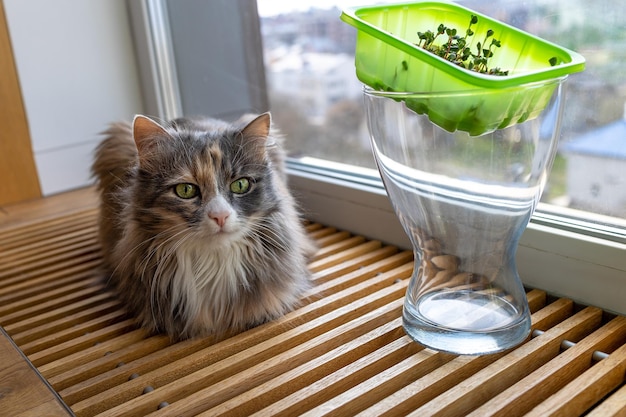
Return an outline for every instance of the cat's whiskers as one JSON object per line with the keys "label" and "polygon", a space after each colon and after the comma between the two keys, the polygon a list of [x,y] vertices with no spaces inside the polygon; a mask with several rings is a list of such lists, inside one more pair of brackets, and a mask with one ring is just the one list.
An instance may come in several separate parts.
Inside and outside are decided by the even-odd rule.
{"label": "cat's whiskers", "polygon": [[129,256],[134,252],[132,251],[139,250],[143,245],[148,245],[147,252],[140,260],[138,265],[141,269],[140,276],[144,276],[150,260],[156,253],[157,249],[163,244],[169,240],[174,238],[182,231],[177,231],[169,236],[161,242],[156,245],[153,245],[155,241],[161,239],[168,234],[175,231],[177,229],[181,226],[176,224],[139,243],[125,258]]}
{"label": "cat's whiskers", "polygon": [[[218,242],[206,239],[206,235],[199,233],[196,239],[188,239],[177,255],[177,270],[173,277],[175,282],[172,295],[173,300],[185,300],[184,304],[179,305],[184,309],[179,312],[186,320],[184,331],[190,330],[199,323],[204,323],[209,328],[217,329],[223,326],[229,326],[232,319],[231,315],[237,301],[241,288],[249,288],[251,284],[249,279],[255,275],[246,252],[254,242],[237,239]],[[188,279],[191,275],[194,279]],[[214,296],[220,294],[219,298]],[[210,303],[205,302],[210,299]]]}
{"label": "cat's whiskers", "polygon": [[[279,260],[275,252],[257,243],[260,234],[270,245],[282,251],[288,251],[286,243],[282,241],[276,231],[271,228],[272,224],[269,220],[261,218],[249,224],[249,234],[255,234],[256,237],[244,243],[240,238],[234,241],[226,240],[223,244],[212,241],[208,244],[204,233],[187,228],[175,231],[176,225],[154,237],[160,239],[166,234],[171,234],[150,249],[143,261],[142,276],[153,257],[156,257],[156,268],[150,282],[151,310],[153,317],[160,308],[171,310],[176,303],[166,306],[159,305],[158,295],[167,291],[176,274],[182,274],[180,259],[171,259],[178,256],[178,251],[183,245],[188,246],[181,251],[191,254],[190,248],[196,249],[191,259],[195,278],[195,288],[193,292],[202,291],[225,294],[225,286],[232,287],[230,291],[235,291],[238,285],[249,286],[248,279],[253,273],[246,264],[240,261],[244,248],[254,251],[259,259],[268,259]],[[217,264],[205,264],[202,255],[198,253],[204,245],[217,245],[231,258],[232,264],[238,264],[238,272],[220,267],[216,270]],[[193,317],[199,315],[199,310],[192,308],[200,306],[196,303],[186,303],[186,309],[192,309],[181,313]],[[177,294],[172,294],[173,300],[182,299],[181,288],[178,281],[171,289]],[[176,263],[177,269],[172,271],[169,267],[172,261]],[[215,309],[213,314],[224,312],[225,307]],[[214,320],[224,320],[219,313]],[[180,238],[183,232],[188,233]],[[193,240],[204,243],[193,243]]]}
{"label": "cat's whiskers", "polygon": [[152,240],[156,238],[156,235],[154,237],[141,241],[136,245],[132,248],[126,252],[120,260],[120,261],[111,272],[110,276],[113,276],[117,274],[125,274],[129,272],[125,269],[128,269],[132,270],[133,266],[128,264],[128,260],[135,256],[136,253],[144,246],[150,244]]}
{"label": "cat's whiskers", "polygon": [[[179,238],[180,235],[190,230],[188,228],[184,228],[169,236],[157,245],[151,248],[149,252],[142,262],[144,265],[141,275],[144,276],[146,268],[152,258],[156,257],[154,274],[150,280],[150,309],[153,316],[155,316],[155,311],[162,307],[170,309],[172,306],[160,306],[158,294],[166,291],[171,278],[167,272],[174,272],[168,270],[172,256],[175,256],[179,247],[192,237],[189,233]],[[180,225],[176,225],[166,231],[160,233],[155,237],[162,237],[165,232],[171,231]]]}
{"label": "cat's whiskers", "polygon": [[275,225],[269,220],[264,218],[259,219],[254,219],[257,221],[251,221],[248,227],[249,232],[250,235],[255,234],[254,238],[258,238],[260,234],[260,236],[267,241],[274,247],[283,252],[288,252],[289,250],[288,244],[282,239],[280,234],[274,230]]}
{"label": "cat's whiskers", "polygon": [[[156,273],[163,263],[162,261],[167,259],[170,255],[169,252],[172,247],[176,248],[185,240],[189,238],[187,236],[183,236],[183,238],[176,242],[175,245],[168,244],[182,234],[189,231],[189,228],[182,226],[183,228],[166,237],[155,245],[151,247],[142,261],[143,268],[141,275],[142,277],[145,273],[145,269],[150,263],[151,259],[155,256],[157,257],[157,261],[155,263],[157,267]],[[159,233],[155,237],[150,239],[154,244],[154,241],[162,239],[167,234],[174,231],[176,229],[181,227],[181,225],[174,225],[168,229]],[[165,247],[169,250],[165,252],[160,251]]]}

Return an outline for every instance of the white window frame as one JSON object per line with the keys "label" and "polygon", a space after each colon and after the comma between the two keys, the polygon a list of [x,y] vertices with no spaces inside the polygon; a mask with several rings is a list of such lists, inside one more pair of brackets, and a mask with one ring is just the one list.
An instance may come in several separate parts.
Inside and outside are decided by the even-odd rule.
{"label": "white window frame", "polygon": [[[517,254],[518,271],[525,285],[547,291],[555,296],[568,297],[583,304],[598,306],[610,312],[626,315],[626,222],[617,227],[600,227],[595,223],[549,211],[551,206],[541,205],[521,238]],[[305,217],[313,221],[332,226],[407,249],[411,246],[396,217],[379,178],[370,170],[309,158],[288,160],[289,184],[300,204]],[[162,78],[164,73],[175,74],[175,63],[167,60],[165,64],[161,61],[151,60],[152,72]],[[256,2],[243,0],[240,4],[242,15],[249,17],[251,12],[256,13]],[[166,9],[167,0],[141,0],[146,8]],[[159,25],[154,18],[143,23],[150,26],[151,30],[143,33],[156,33],[169,27],[166,23]],[[157,89],[161,85],[169,86],[177,81],[170,79],[152,85]],[[176,100],[176,97],[167,97],[167,91],[161,91],[153,96]],[[164,71],[158,65],[166,65],[174,70]],[[161,42],[167,42],[168,36],[160,36]],[[158,47],[168,49],[169,45],[162,44]],[[250,49],[250,44],[238,46]],[[154,41],[147,42],[143,44],[154,45]],[[175,54],[164,54],[171,58]],[[255,41],[248,39],[243,42]]]}

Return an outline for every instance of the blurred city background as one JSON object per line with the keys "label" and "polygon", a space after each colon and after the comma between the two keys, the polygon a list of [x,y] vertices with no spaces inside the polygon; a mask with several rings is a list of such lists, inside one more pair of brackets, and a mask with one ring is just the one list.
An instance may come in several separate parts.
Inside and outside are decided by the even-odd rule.
{"label": "blurred city background", "polygon": [[[496,0],[469,0],[461,4],[548,40],[577,51],[586,57],[586,71],[571,76],[566,84],[566,101],[560,146],[543,198],[544,202],[611,216],[626,218],[626,2],[590,2],[586,0],[540,0],[530,1]],[[298,2],[296,6],[270,0],[258,0],[270,103],[275,123],[287,137],[288,150],[292,156],[310,156],[363,167],[374,168],[364,116],[361,93],[362,87],[355,75],[354,65],[355,29],[340,20],[340,2]]]}

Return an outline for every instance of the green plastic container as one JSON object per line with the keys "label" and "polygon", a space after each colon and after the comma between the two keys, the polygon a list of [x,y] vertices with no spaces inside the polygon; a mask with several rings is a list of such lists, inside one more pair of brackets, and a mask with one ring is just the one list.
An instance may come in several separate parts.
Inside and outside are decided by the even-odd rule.
{"label": "green plastic container", "polygon": [[[485,133],[533,118],[546,107],[559,78],[584,70],[585,60],[581,55],[454,3],[438,1],[413,1],[413,2],[364,7],[346,8],[341,15],[342,20],[358,29],[355,57],[356,74],[360,81],[374,89],[384,91],[426,93],[464,92],[463,99],[413,100],[406,105],[420,114],[428,114],[431,121],[449,131],[464,130],[476,135]],[[470,46],[474,51],[476,42],[482,42],[488,29],[495,31],[493,37],[501,41],[502,46],[494,50],[494,55],[489,60],[489,67],[497,67],[510,72],[505,76],[486,75],[465,69],[416,46],[419,41],[417,32],[435,31],[441,23],[464,34],[472,15],[476,15],[479,21],[471,27],[475,33],[470,39]],[[441,43],[447,42],[447,36],[441,35],[436,39]],[[558,65],[552,66],[549,60],[554,57]],[[480,90],[482,94],[473,95],[471,90]]]}

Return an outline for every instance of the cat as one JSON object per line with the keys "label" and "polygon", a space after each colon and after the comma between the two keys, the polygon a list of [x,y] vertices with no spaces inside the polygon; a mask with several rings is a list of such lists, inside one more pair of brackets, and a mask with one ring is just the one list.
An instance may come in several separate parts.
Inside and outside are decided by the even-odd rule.
{"label": "cat", "polygon": [[103,264],[110,281],[128,309],[150,333],[166,333],[174,340],[210,336],[219,339],[281,316],[297,306],[302,295],[312,285],[307,264],[315,250],[299,216],[294,199],[287,189],[283,150],[280,137],[272,126],[270,113],[255,116],[247,115],[232,123],[210,118],[179,118],[163,124],[143,115],[136,115],[132,123],[115,123],[105,132],[106,136],[96,149],[92,170],[100,197],[99,235],[103,254]]}

